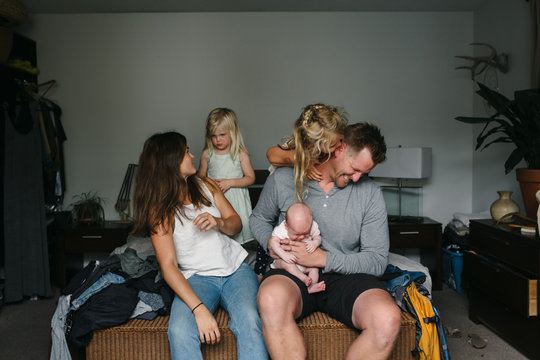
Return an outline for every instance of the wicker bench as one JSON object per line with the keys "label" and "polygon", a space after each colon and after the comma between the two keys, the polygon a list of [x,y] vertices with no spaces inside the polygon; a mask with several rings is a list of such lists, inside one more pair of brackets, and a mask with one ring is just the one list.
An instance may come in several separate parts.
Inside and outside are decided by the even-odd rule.
{"label": "wicker bench", "polygon": [[[133,319],[122,325],[106,329],[95,331],[91,342],[86,348],[86,360],[166,360],[170,359],[170,351],[167,337],[168,317],[162,316],[150,321]],[[306,358],[321,360],[344,359],[349,345],[358,337],[358,332],[337,321],[325,314],[317,312],[304,319],[299,325],[304,337],[308,353]],[[202,345],[202,351],[205,359],[220,360],[237,360],[236,339],[228,327],[229,319],[227,314],[220,308],[215,315],[221,335],[221,342],[216,345]],[[402,312],[401,330],[390,360],[403,360],[414,359],[412,352],[415,346],[415,320],[409,315]],[[257,202],[264,183],[268,175],[268,170],[255,170],[256,179],[255,184],[248,188],[253,208]]]}
{"label": "wicker bench", "polygon": [[[86,360],[149,360],[170,360],[170,352],[167,336],[168,316],[160,316],[151,321],[133,319],[122,325],[103,330],[95,331],[91,342],[86,348]],[[333,319],[324,313],[316,312],[300,322],[299,326],[303,334],[308,352],[306,358],[322,360],[344,359],[349,346],[358,335],[358,332]],[[237,360],[236,341],[234,336],[228,327],[229,319],[227,315],[221,308],[216,313],[216,317],[222,337],[221,342],[217,345],[202,345],[202,351],[205,359],[220,360]],[[394,349],[390,359],[399,360],[414,359],[411,352],[415,345],[415,321],[409,314],[402,312],[401,329]]]}

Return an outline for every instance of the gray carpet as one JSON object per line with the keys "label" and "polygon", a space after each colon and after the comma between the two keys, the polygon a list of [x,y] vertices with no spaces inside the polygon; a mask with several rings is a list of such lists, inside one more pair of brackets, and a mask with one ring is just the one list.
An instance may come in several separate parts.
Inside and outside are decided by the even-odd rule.
{"label": "gray carpet", "polygon": [[[0,344],[1,358],[13,360],[24,359],[47,359],[49,351],[50,320],[55,310],[59,291],[55,289],[55,297],[48,299],[42,299],[34,301],[28,300],[14,304],[5,304],[0,307]],[[476,325],[468,319],[467,300],[466,295],[459,294],[444,285],[444,289],[440,291],[435,291],[433,295],[433,302],[441,315],[444,326],[453,329],[459,329],[463,335],[459,338],[447,337],[451,358],[455,360],[472,360],[477,359],[488,360],[520,360],[526,358],[488,329],[482,325]],[[477,349],[467,342],[467,334],[477,334],[487,340],[487,346],[483,349]]]}
{"label": "gray carpet", "polygon": [[[473,323],[468,317],[468,302],[465,294],[460,294],[443,284],[443,291],[433,291],[432,302],[438,310],[443,322],[444,327],[451,329],[458,329],[461,333],[461,337],[453,337],[447,336],[447,340],[451,358],[453,360],[474,360],[478,359],[487,360],[521,360],[527,358],[492,332],[486,327],[482,325]],[[468,334],[477,334],[483,339],[487,340],[487,344],[485,348],[481,349],[474,348],[468,341]]]}

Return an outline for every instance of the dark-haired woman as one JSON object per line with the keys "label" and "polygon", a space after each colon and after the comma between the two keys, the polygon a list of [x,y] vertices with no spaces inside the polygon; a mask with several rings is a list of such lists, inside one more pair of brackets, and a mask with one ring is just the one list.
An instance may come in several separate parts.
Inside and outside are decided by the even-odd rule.
{"label": "dark-haired woman", "polygon": [[244,261],[247,254],[241,245],[228,236],[238,233],[242,227],[240,218],[228,202],[219,188],[211,179],[198,177],[184,136],[175,132],[154,134],[145,143],[138,164],[134,194],[135,226],[133,233],[140,235],[150,235],[164,279],[176,294],[171,310],[168,331],[172,359],[202,359],[201,343],[214,344],[220,341],[220,334],[213,313],[220,304],[230,316],[230,328],[237,339],[238,359],[264,359],[268,357],[261,330],[261,323],[256,303],[258,284],[254,272]]}

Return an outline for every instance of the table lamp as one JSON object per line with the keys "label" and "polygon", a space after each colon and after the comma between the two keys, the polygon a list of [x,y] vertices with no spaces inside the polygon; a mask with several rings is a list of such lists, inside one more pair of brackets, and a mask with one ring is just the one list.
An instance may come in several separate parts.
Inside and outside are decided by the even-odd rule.
{"label": "table lamp", "polygon": [[423,218],[421,217],[402,216],[402,197],[403,179],[423,179],[431,176],[432,162],[432,153],[431,148],[425,147],[392,147],[387,149],[387,161],[377,165],[369,174],[371,177],[382,178],[388,178],[397,179],[399,210],[398,216],[389,216],[389,222],[422,222]]}

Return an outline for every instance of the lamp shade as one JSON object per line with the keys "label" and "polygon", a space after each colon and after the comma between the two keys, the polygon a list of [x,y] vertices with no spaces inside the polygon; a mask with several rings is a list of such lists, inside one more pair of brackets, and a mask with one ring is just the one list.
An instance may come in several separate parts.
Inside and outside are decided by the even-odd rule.
{"label": "lamp shade", "polygon": [[416,179],[426,178],[431,176],[432,162],[432,149],[427,147],[393,147],[387,149],[387,160],[384,162],[377,165],[371,171],[369,175],[372,177],[391,178]]}

